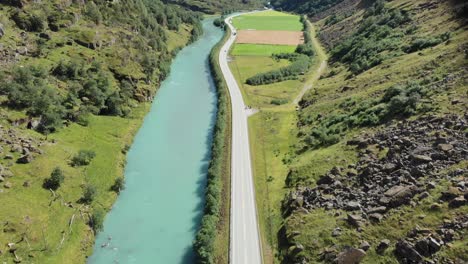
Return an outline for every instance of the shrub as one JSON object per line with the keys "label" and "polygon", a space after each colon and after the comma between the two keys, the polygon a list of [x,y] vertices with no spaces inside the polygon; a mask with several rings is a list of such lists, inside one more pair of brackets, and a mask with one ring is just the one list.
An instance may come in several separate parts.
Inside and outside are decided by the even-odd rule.
{"label": "shrub", "polygon": [[94,151],[88,150],[80,150],[77,155],[76,155],[72,158],[71,165],[74,166],[84,166],[89,165],[92,160],[94,159],[95,155],[96,155]]}
{"label": "shrub", "polygon": [[90,218],[89,225],[93,230],[95,234],[96,234],[101,231],[102,231],[103,227],[103,223],[105,218],[105,212],[101,209],[95,209]]}
{"label": "shrub", "polygon": [[282,105],[287,103],[287,100],[285,99],[272,99],[270,103],[274,105]]}
{"label": "shrub", "polygon": [[91,185],[86,185],[84,189],[82,199],[81,197],[81,202],[85,203],[86,204],[90,204],[95,198],[97,191],[95,186]]}
{"label": "shrub", "polygon": [[119,192],[125,188],[125,182],[123,177],[117,177],[113,185],[111,186],[111,190],[117,193],[121,193]]}
{"label": "shrub", "polygon": [[16,10],[13,14],[11,19],[15,22],[18,27],[24,30],[32,32],[39,32],[44,30],[44,19],[39,16],[35,14],[28,14],[22,11],[18,10]]}
{"label": "shrub", "polygon": [[50,178],[45,179],[43,185],[44,188],[48,189],[57,190],[63,182],[65,177],[62,170],[58,167],[55,167],[50,176]]}
{"label": "shrub", "polygon": [[448,32],[436,37],[422,38],[418,38],[412,41],[410,45],[405,48],[404,50],[406,53],[410,53],[425,49],[431,47],[435,46],[441,43],[450,39],[450,32]]}
{"label": "shrub", "polygon": [[84,11],[85,16],[91,20],[96,24],[100,24],[102,20],[102,15],[95,3],[91,1],[90,1],[86,4],[85,9],[85,13]]}

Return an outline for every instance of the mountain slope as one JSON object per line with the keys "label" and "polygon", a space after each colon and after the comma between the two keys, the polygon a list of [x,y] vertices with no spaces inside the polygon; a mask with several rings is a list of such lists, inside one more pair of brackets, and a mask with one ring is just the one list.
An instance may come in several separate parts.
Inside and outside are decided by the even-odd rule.
{"label": "mountain slope", "polygon": [[289,174],[280,176],[288,193],[281,204],[284,222],[283,229],[274,231],[281,238],[278,247],[281,253],[279,259],[285,263],[306,263],[331,262],[353,257],[364,263],[417,263],[425,258],[440,263],[462,263],[467,261],[466,238],[467,190],[465,186],[467,173],[466,133],[467,129],[467,35],[466,4],[461,1],[345,1],[276,1],[272,3],[288,10],[307,13],[318,28],[319,39],[327,47],[330,58],[328,70],[299,103],[298,120],[295,130],[297,135],[289,153],[284,154],[283,163],[289,167]]}

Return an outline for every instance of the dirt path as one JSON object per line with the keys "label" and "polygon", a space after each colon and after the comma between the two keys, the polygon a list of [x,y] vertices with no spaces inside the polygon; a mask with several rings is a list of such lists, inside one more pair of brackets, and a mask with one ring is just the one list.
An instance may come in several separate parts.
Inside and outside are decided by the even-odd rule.
{"label": "dirt path", "polygon": [[294,106],[298,104],[306,92],[312,88],[315,83],[320,77],[325,70],[327,66],[327,62],[328,58],[324,49],[321,45],[316,36],[315,28],[313,24],[308,21],[311,29],[311,34],[312,42],[316,55],[316,57],[320,63],[317,63],[311,71],[311,75],[308,79],[304,86],[296,97],[293,102]]}

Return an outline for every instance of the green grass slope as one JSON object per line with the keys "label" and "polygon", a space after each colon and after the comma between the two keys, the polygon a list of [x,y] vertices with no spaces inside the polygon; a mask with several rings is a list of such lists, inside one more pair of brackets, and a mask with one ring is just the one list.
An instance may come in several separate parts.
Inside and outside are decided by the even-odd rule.
{"label": "green grass slope", "polygon": [[[461,1],[448,1],[440,2],[399,0],[393,1],[273,1],[292,11],[306,13],[314,17],[318,38],[327,49],[328,67],[316,82],[307,82],[311,87],[299,103],[298,109],[289,109],[287,103],[268,110],[254,99],[264,86],[243,88],[245,99],[255,107],[260,106],[260,112],[249,119],[257,200],[266,260],[277,263],[330,263],[345,258],[352,252],[363,256],[357,263],[414,263],[415,258],[431,260],[437,263],[465,263],[468,259],[465,222],[468,211],[466,196],[467,156],[463,152],[463,144],[444,154],[435,154],[443,148],[438,142],[444,137],[455,146],[457,142],[466,142],[467,82],[467,23],[463,13],[467,5]],[[387,202],[392,193],[387,190],[411,185],[414,191],[408,192],[403,200]],[[429,236],[442,245],[434,251],[423,251]],[[416,161],[418,152],[430,156],[433,169]],[[237,78],[242,78],[242,67],[254,71],[255,67],[234,62],[239,70]],[[391,173],[395,158],[401,160],[402,167]],[[387,205],[383,211],[372,212],[372,207]],[[448,239],[444,234],[448,228],[455,235]],[[447,155],[447,163],[437,155]],[[464,124],[454,128],[450,122]],[[387,138],[389,146],[381,142],[382,138]],[[394,144],[402,144],[403,148],[393,148]],[[416,252],[411,258],[407,252]],[[318,63],[312,69],[319,69]]]}

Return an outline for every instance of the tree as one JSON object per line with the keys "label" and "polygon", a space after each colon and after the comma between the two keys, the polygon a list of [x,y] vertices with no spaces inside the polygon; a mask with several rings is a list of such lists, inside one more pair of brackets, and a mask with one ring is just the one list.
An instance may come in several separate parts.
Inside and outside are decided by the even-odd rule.
{"label": "tree", "polygon": [[58,167],[55,167],[50,176],[50,178],[45,179],[43,185],[44,188],[48,189],[57,190],[63,182],[65,177],[62,170]]}
{"label": "tree", "polygon": [[88,150],[80,150],[77,155],[76,155],[72,158],[71,165],[74,166],[84,166],[89,165],[92,160],[95,156],[96,155],[94,151]]}
{"label": "tree", "polygon": [[105,216],[105,212],[101,209],[95,209],[92,215],[91,216],[89,223],[89,226],[94,229],[93,230],[95,234],[102,230],[103,228],[103,224]]}
{"label": "tree", "polygon": [[122,177],[117,177],[113,185],[111,186],[111,190],[117,193],[121,193],[119,192],[125,188],[124,184],[125,184],[124,178]]}
{"label": "tree", "polygon": [[88,204],[90,204],[94,199],[96,195],[97,191],[95,186],[91,185],[86,185],[83,193],[83,197],[81,199],[82,202]]}

